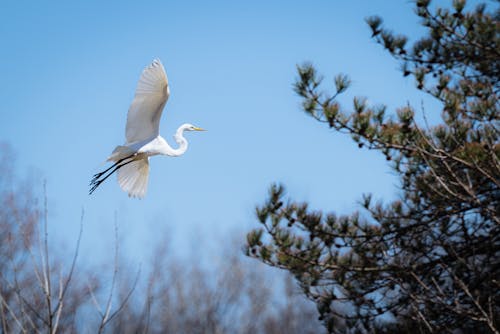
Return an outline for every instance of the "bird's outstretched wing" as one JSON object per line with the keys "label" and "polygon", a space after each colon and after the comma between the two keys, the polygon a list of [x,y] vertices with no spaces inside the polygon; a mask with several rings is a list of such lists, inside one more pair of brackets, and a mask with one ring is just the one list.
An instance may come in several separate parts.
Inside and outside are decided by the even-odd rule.
{"label": "bird's outstretched wing", "polygon": [[143,198],[146,193],[148,185],[149,171],[149,161],[147,157],[146,158],[137,160],[134,161],[125,165],[118,170],[118,182],[121,188],[131,197]]}
{"label": "bird's outstretched wing", "polygon": [[143,70],[136,89],[135,96],[128,111],[126,129],[126,139],[127,143],[131,143],[148,139],[159,134],[159,125],[160,119],[163,109],[170,94],[167,77],[163,66],[159,59],[155,59],[150,65]]}

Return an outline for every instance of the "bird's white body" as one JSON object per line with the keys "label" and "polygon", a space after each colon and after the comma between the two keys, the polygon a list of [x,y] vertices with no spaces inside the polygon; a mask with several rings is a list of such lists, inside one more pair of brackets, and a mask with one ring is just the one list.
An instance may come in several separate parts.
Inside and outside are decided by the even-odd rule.
{"label": "bird's white body", "polygon": [[[132,152],[145,155],[149,157],[157,155],[165,155],[175,157],[179,156],[185,153],[188,147],[188,143],[186,139],[182,136],[182,133],[178,130],[174,138],[179,147],[173,149],[163,137],[159,135],[148,139],[124,145],[126,147]],[[113,154],[108,158],[108,161],[117,161]],[[122,147],[121,145],[116,148]]]}
{"label": "bird's white body", "polygon": [[[165,155],[175,157],[184,154],[189,146],[183,135],[184,131],[199,131],[204,130],[188,123],[181,125],[173,137],[179,147],[172,148],[163,137],[159,136],[159,125],[162,112],[170,94],[167,76],[160,60],[156,59],[151,64],[143,70],[137,86],[135,95],[128,112],[126,130],[126,144],[116,147],[107,160],[115,164],[103,172],[95,174],[91,182],[91,193],[108,177],[117,170],[118,174],[118,182],[120,186],[129,196],[141,198],[145,196],[147,189],[149,173],[149,157],[157,155]],[[109,175],[105,174],[112,169]]]}

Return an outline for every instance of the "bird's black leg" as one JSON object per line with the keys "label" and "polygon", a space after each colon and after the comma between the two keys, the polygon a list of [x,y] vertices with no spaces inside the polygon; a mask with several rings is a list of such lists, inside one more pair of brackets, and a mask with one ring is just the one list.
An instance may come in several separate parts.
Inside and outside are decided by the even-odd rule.
{"label": "bird's black leg", "polygon": [[[119,160],[110,167],[105,170],[94,175],[89,185],[91,186],[89,193],[89,195],[93,193],[97,187],[116,171],[122,167],[136,160],[132,159],[135,156],[135,154],[130,156],[129,156]],[[99,179],[111,169],[113,169],[110,173],[103,178]],[[126,160],[131,158],[131,160],[121,164],[120,163]]]}
{"label": "bird's black leg", "polygon": [[105,170],[101,172],[94,174],[92,179],[90,183],[91,184],[93,183],[103,175],[113,168],[115,167],[125,160],[133,157],[135,155],[130,155],[130,156],[123,158],[114,163],[114,164]]}

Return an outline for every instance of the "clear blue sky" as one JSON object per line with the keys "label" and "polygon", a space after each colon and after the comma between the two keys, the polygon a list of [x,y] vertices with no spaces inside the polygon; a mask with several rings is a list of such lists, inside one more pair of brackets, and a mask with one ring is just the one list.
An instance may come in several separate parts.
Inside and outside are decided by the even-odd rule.
{"label": "clear blue sky", "polygon": [[[414,36],[421,32],[411,1],[381,0],[360,1],[259,1],[139,1],[135,2],[69,1],[3,1],[0,5],[1,60],[0,65],[0,140],[10,143],[17,155],[17,165],[22,176],[28,170],[47,181],[51,237],[71,243],[77,234],[81,209],[85,210],[82,257],[105,261],[109,257],[116,212],[124,250],[141,262],[159,236],[172,233],[187,247],[195,247],[205,233],[227,236],[229,231],[243,231],[257,226],[253,207],[263,201],[272,182],[284,182],[293,199],[310,201],[313,208],[347,212],[354,209],[363,192],[373,192],[376,198],[390,199],[395,196],[397,183],[382,155],[360,149],[348,138],[334,133],[301,112],[300,101],[292,89],[298,63],[312,61],[330,84],[335,73],[342,72],[351,75],[353,84],[345,101],[348,106],[353,95],[366,96],[370,102],[387,104],[391,110],[408,102],[418,107],[424,96],[416,92],[411,78],[402,78],[396,62],[372,40],[364,18],[376,14],[381,15],[388,26]],[[170,82],[171,95],[163,115],[160,130],[168,141],[180,123],[189,122],[209,130],[204,133],[188,133],[189,151],[180,158],[152,158],[148,195],[143,200],[129,199],[112,178],[91,196],[87,196],[89,180],[115,146],[123,143],[126,114],[142,69],[157,56],[163,61]]]}

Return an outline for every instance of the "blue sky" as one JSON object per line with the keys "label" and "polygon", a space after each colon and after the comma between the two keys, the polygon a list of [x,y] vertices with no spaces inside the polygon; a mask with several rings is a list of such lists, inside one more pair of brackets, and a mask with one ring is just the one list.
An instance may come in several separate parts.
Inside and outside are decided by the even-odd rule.
{"label": "blue sky", "polygon": [[[430,110],[435,103],[416,91],[411,78],[402,78],[396,61],[372,40],[364,18],[376,14],[383,17],[387,26],[414,37],[422,32],[410,1],[383,0],[317,1],[215,1],[67,2],[3,1],[0,5],[0,39],[2,43],[0,69],[0,140],[10,143],[17,155],[17,167],[22,175],[26,171],[47,182],[51,238],[71,245],[77,234],[81,209],[85,211],[81,257],[101,262],[109,258],[116,213],[122,247],[133,261],[141,262],[153,248],[154,242],[163,236],[180,241],[180,247],[196,248],[200,240],[215,235],[225,239],[232,230],[240,233],[258,225],[254,216],[254,206],[264,201],[271,182],[283,182],[294,199],[310,201],[312,207],[345,213],[357,208],[356,202],[364,192],[372,192],[376,198],[390,199],[395,196],[397,182],[382,155],[359,149],[349,138],[336,134],[307,116],[300,110],[300,100],[292,90],[296,64],[311,60],[325,76],[325,89],[331,87],[333,75],[340,72],[348,74],[354,84],[342,100],[349,107],[354,95],[366,96],[372,103],[385,103],[392,110],[409,102],[418,108],[422,100]],[[152,159],[148,194],[144,200],[130,199],[111,178],[89,197],[88,181],[116,145],[123,143],[126,114],[142,69],[156,56],[162,60],[169,78],[171,94],[162,118],[160,132],[170,143],[177,127],[186,121],[209,130],[204,133],[187,133],[190,146],[187,153],[179,158],[157,157]]]}

